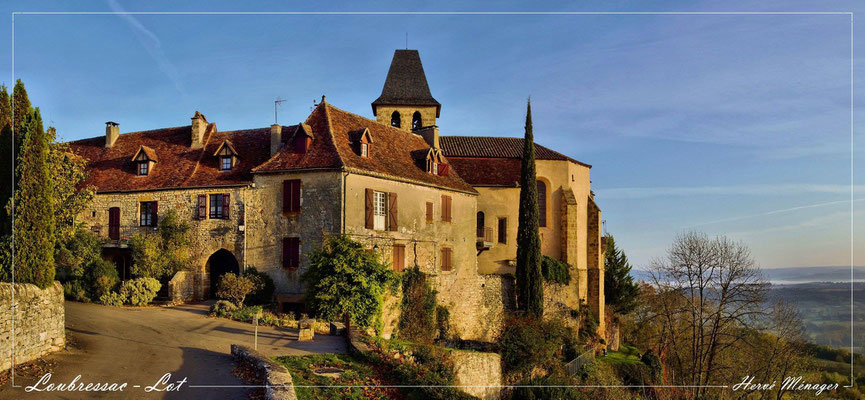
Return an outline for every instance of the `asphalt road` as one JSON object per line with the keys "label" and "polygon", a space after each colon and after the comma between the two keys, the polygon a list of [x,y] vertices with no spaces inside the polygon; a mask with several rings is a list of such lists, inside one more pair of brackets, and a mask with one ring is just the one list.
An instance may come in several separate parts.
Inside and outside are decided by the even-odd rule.
{"label": "asphalt road", "polygon": [[[25,392],[23,388],[12,388],[8,383],[0,389],[0,399],[35,399],[48,398],[71,399],[87,398],[126,399],[246,399],[251,388],[241,387],[200,387],[212,385],[228,386],[243,385],[231,372],[235,365],[229,351],[231,344],[252,344],[254,328],[251,324],[207,317],[208,303],[172,307],[120,308],[66,301],[66,316],[67,336],[71,344],[68,349],[46,357],[46,361],[54,365],[50,383],[68,383],[80,374],[80,383],[129,383],[124,391],[111,393]],[[295,330],[259,327],[258,349],[269,356],[290,355],[347,351],[343,337],[318,335],[311,342],[298,342]],[[165,373],[171,373],[170,383],[186,378],[179,391],[145,392],[145,387],[156,384]],[[15,385],[26,386],[37,383],[38,377],[16,377]]]}

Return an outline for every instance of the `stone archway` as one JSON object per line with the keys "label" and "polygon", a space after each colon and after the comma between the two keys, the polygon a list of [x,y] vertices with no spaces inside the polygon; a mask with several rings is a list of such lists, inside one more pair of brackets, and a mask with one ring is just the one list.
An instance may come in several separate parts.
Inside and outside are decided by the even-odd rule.
{"label": "stone archway", "polygon": [[209,291],[204,297],[210,298],[215,297],[216,287],[220,277],[227,273],[233,273],[240,276],[240,269],[238,261],[230,251],[224,249],[220,249],[214,253],[209,257],[205,266],[206,271],[209,278]]}

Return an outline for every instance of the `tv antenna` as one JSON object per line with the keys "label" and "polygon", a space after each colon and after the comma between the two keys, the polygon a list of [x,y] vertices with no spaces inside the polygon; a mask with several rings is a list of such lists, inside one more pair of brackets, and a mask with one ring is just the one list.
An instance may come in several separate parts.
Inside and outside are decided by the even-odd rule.
{"label": "tv antenna", "polygon": [[281,97],[277,97],[277,98],[274,102],[274,120],[275,120],[274,124],[278,124],[278,118],[277,109],[282,103],[286,101],[286,100],[281,99]]}
{"label": "tv antenna", "polygon": [[405,36],[405,47],[407,51],[408,48],[408,34],[406,31]]}

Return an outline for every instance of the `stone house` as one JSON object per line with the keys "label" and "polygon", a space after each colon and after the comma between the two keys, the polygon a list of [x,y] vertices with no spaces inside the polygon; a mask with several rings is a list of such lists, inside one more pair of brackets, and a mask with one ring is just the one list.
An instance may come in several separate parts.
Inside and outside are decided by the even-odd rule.
{"label": "stone house", "polygon": [[[439,302],[450,309],[453,331],[463,339],[493,340],[505,311],[513,306],[513,283],[518,187],[521,139],[503,138],[440,137],[436,121],[442,106],[432,97],[417,50],[396,50],[381,96],[372,103],[374,120],[329,105],[325,96],[304,121],[295,125],[221,132],[198,111],[186,126],[120,134],[117,122],[107,122],[104,136],[70,142],[71,151],[88,160],[88,183],[98,190],[90,209],[80,214],[79,220],[103,238],[105,257],[114,261],[123,280],[130,278],[129,238],[137,232],[154,232],[160,215],[170,208],[193,226],[193,265],[166,281],[167,295],[179,302],[212,297],[218,277],[228,272],[240,273],[249,266],[267,273],[276,281],[276,302],[283,311],[302,311],[304,291],[299,275],[309,266],[305,256],[319,246],[327,234],[347,234],[377,253],[397,271],[416,265],[431,276],[439,292]],[[539,188],[543,183],[542,253],[570,263],[573,278],[570,286],[548,285],[545,298],[561,310],[574,312],[585,302],[597,316],[603,316],[603,270],[599,230],[600,214],[590,190],[589,166],[537,144]],[[386,333],[393,329],[395,301],[391,300],[385,314]]]}

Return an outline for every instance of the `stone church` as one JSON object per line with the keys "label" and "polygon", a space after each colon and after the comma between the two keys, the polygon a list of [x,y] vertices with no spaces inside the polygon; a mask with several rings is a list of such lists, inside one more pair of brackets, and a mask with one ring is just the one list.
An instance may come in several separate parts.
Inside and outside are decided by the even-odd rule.
{"label": "stone church", "polygon": [[[193,227],[193,264],[166,281],[167,295],[177,302],[211,298],[219,275],[252,267],[271,275],[276,285],[275,300],[282,311],[298,311],[304,308],[304,289],[299,277],[308,265],[307,255],[320,245],[325,234],[343,234],[363,243],[398,271],[415,265],[432,277],[440,304],[449,308],[454,333],[465,340],[493,340],[513,302],[522,138],[515,137],[444,136],[435,123],[443,107],[431,94],[417,50],[396,50],[380,96],[372,102],[372,119],[332,106],[324,96],[303,122],[293,125],[220,132],[215,123],[196,110],[189,123],[181,126],[120,134],[118,122],[106,122],[104,136],[70,142],[71,150],[88,161],[88,181],[98,192],[90,208],[79,216],[79,221],[103,238],[104,256],[115,263],[122,279],[130,279],[130,239],[135,233],[155,231],[165,210],[174,210]],[[546,312],[572,318],[585,306],[600,322],[599,332],[604,333],[604,272],[600,226],[601,216],[590,187],[591,166],[536,143],[542,253],[570,264],[571,284],[545,283]],[[391,333],[396,320],[396,302],[391,298],[385,308],[385,335]],[[524,127],[515,125],[512,135],[522,136]],[[542,131],[535,134],[543,142]]]}

